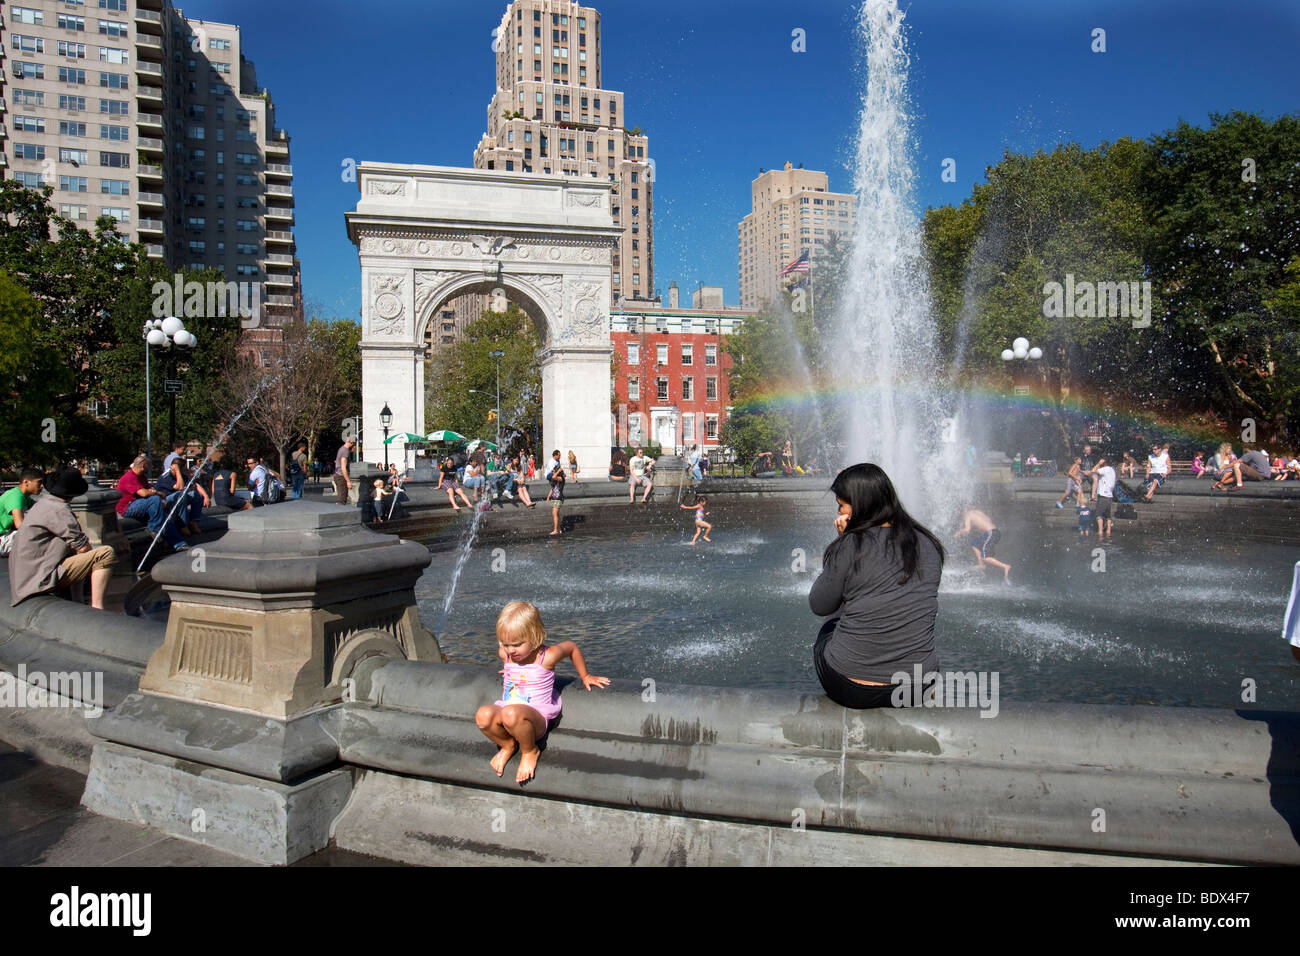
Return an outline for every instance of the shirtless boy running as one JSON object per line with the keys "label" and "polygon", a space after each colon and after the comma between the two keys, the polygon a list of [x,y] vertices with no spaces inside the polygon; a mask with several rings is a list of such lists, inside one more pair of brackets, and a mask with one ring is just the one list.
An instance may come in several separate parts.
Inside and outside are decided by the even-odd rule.
{"label": "shirtless boy running", "polygon": [[1001,537],[1000,532],[989,516],[978,509],[969,509],[963,513],[964,525],[958,534],[971,536],[971,544],[974,551],[980,568],[991,565],[1002,570],[1004,574],[1004,579],[1008,584],[1011,566],[993,557],[994,550]]}

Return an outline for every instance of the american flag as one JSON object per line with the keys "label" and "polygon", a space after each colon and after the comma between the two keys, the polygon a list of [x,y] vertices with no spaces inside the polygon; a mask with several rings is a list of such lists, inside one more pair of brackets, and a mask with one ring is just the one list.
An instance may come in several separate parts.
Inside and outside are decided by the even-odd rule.
{"label": "american flag", "polygon": [[786,266],[780,271],[779,276],[784,277],[793,273],[798,273],[805,274],[809,272],[810,266],[809,251],[805,249],[798,258]]}

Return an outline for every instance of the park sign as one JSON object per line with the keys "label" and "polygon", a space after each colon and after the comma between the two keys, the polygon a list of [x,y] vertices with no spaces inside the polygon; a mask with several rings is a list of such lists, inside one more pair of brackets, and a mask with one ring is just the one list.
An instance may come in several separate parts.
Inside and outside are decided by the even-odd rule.
{"label": "park sign", "polygon": [[179,380],[165,379],[163,385],[163,390],[165,394],[175,394],[180,395],[183,391],[183,381]]}

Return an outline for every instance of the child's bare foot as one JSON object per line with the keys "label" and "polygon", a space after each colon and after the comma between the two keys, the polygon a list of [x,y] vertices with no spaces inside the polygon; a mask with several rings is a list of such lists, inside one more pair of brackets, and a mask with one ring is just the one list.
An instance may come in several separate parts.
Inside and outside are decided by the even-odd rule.
{"label": "child's bare foot", "polygon": [[496,755],[491,759],[490,764],[499,777],[503,775],[505,767],[509,760],[515,753],[517,746],[515,742],[511,741],[509,745],[505,747],[501,747]]}
{"label": "child's bare foot", "polygon": [[558,535],[561,533],[558,531],[553,531],[547,536],[553,536]]}
{"label": "child's bare foot", "polygon": [[706,536],[702,539],[705,540],[707,542],[712,540],[707,536]]}
{"label": "child's bare foot", "polygon": [[516,782],[522,783],[534,777],[537,763],[540,756],[540,750],[536,748],[530,752],[521,753],[520,761],[516,776]]}

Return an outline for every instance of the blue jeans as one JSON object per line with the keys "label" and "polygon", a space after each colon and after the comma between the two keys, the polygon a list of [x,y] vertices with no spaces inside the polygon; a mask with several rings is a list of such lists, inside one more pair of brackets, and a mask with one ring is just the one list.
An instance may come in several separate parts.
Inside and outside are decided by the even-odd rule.
{"label": "blue jeans", "polygon": [[150,531],[156,534],[161,527],[164,536],[168,544],[175,546],[183,540],[175,526],[169,522],[164,525],[167,509],[162,498],[157,496],[151,496],[144,498],[137,498],[129,504],[124,516],[141,521],[145,521]]}
{"label": "blue jeans", "polygon": [[305,472],[301,472],[291,477],[292,489],[290,495],[291,499],[301,499],[306,476]]}
{"label": "blue jeans", "polygon": [[[202,515],[202,495],[195,489],[191,489],[188,495],[188,500],[177,509],[175,517],[183,524],[198,520]],[[177,491],[167,496],[165,500],[166,509],[169,511],[182,492]]]}

